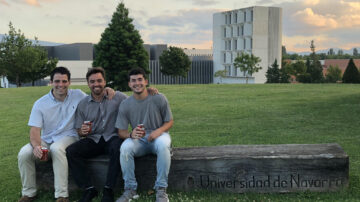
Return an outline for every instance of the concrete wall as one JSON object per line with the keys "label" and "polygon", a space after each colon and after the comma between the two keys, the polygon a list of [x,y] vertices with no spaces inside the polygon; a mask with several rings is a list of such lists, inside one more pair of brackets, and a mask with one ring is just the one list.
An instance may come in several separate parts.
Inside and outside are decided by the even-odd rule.
{"label": "concrete wall", "polygon": [[[63,66],[69,69],[69,70],[71,74],[71,85],[87,85],[86,78],[86,74],[88,70],[88,69],[92,67],[92,60],[83,61],[73,60],[59,60],[57,66]],[[50,80],[50,78],[49,76],[44,79],[46,80]]]}
{"label": "concrete wall", "polygon": [[[279,61],[281,60],[281,49],[282,19],[281,8],[270,7],[260,7],[256,6],[247,8],[239,9],[213,14],[213,50],[214,72],[224,69],[228,71],[226,78],[214,78],[214,83],[244,83],[245,75],[250,76],[249,83],[265,83],[266,79],[265,74],[269,66],[274,62],[275,58]],[[241,52],[252,53],[256,56],[261,58],[261,70],[253,75],[249,75],[245,72],[240,72],[240,70],[234,68],[233,64],[234,60]]]}

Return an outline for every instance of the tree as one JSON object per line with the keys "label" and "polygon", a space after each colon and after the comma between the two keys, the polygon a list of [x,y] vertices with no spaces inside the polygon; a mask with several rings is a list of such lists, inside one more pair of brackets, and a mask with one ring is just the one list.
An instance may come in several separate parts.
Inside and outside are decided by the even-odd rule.
{"label": "tree", "polygon": [[336,83],[336,82],[341,80],[341,74],[342,74],[341,70],[338,65],[334,66],[330,65],[330,66],[327,71],[326,76],[326,82],[332,83]]}
{"label": "tree", "polygon": [[332,48],[330,48],[328,52],[328,55],[332,55],[330,56],[335,55],[334,49]]}
{"label": "tree", "polygon": [[21,58],[24,60],[24,64],[27,63],[28,65],[28,69],[31,69],[31,71],[25,73],[24,78],[25,76],[32,82],[32,86],[34,86],[36,80],[38,80],[47,76],[50,75],[51,71],[56,67],[58,60],[57,58],[48,60],[48,55],[46,50],[39,46],[34,46],[36,47],[32,47],[28,50],[25,49],[24,55],[25,56]]}
{"label": "tree", "polygon": [[234,65],[235,68],[240,68],[240,72],[241,71],[245,73],[246,81],[247,84],[248,82],[249,75],[252,76],[252,74],[258,72],[263,67],[260,67],[258,63],[262,62],[261,61],[261,59],[252,54],[248,54],[244,52],[241,52],[241,54],[235,58]]}
{"label": "tree", "polygon": [[132,23],[132,19],[128,17],[129,12],[123,3],[119,3],[114,13],[113,13],[111,21],[101,36],[100,42],[95,47],[95,58],[92,65],[95,67],[99,66],[103,67],[106,72],[106,78],[107,84],[115,89],[124,90],[129,90],[127,79],[128,71],[135,67],[143,68],[146,73],[150,74],[149,65],[149,58],[147,53],[143,46],[143,41],[138,31],[137,31]]}
{"label": "tree", "polygon": [[353,56],[358,56],[359,54],[357,48],[354,48],[353,51]]}
{"label": "tree", "polygon": [[[55,59],[48,60],[47,53],[44,49],[40,48],[37,44],[33,45],[33,43],[25,37],[21,30],[16,31],[11,22],[9,24],[9,33],[5,36],[0,44],[0,66],[2,70],[2,74],[6,76],[10,82],[15,83],[19,87],[24,83],[37,80],[46,77],[57,64],[57,60]],[[36,42],[38,40],[35,38]]]}
{"label": "tree", "polygon": [[338,56],[342,56],[344,54],[342,49],[339,49],[337,54]]}
{"label": "tree", "polygon": [[220,77],[220,83],[222,83],[222,78],[226,77],[227,73],[227,70],[219,70],[215,72],[214,77]]}
{"label": "tree", "polygon": [[287,55],[286,47],[283,45],[282,48],[282,54],[283,56]]}
{"label": "tree", "polygon": [[311,42],[310,48],[312,52],[310,56],[313,62],[307,61],[307,65],[306,74],[307,72],[306,78],[304,81],[307,83],[319,83],[323,82],[324,79],[322,71],[323,71],[322,66],[316,54],[315,49],[315,45],[313,39]]}
{"label": "tree", "polygon": [[161,67],[161,71],[163,74],[173,76],[177,78],[177,82],[179,83],[180,76],[182,77],[186,77],[191,68],[191,62],[189,58],[184,52],[181,48],[175,47],[170,46],[168,50],[163,51],[163,52],[159,58]]}
{"label": "tree", "polygon": [[290,83],[290,71],[288,67],[290,66],[286,65],[284,67],[283,65],[281,69],[280,70],[280,83]]}
{"label": "tree", "polygon": [[351,58],[346,69],[343,75],[342,81],[344,82],[342,83],[360,83],[360,75],[358,70],[353,61]]}
{"label": "tree", "polygon": [[274,63],[269,67],[268,68],[267,72],[266,73],[266,77],[267,79],[266,83],[279,83],[280,81],[280,71],[278,63],[277,65],[277,60],[275,59]]}

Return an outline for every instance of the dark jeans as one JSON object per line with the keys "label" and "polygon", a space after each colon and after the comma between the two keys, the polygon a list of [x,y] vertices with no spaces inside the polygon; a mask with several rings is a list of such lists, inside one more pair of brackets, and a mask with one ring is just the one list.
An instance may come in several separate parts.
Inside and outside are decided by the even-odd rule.
{"label": "dark jeans", "polygon": [[98,155],[104,154],[108,154],[110,159],[105,186],[111,188],[115,187],[120,169],[119,157],[120,155],[120,147],[122,140],[118,136],[114,136],[109,140],[106,143],[102,136],[100,140],[97,144],[91,138],[85,138],[78,141],[69,146],[66,150],[66,155],[68,160],[68,164],[76,183],[79,187],[84,189],[93,186],[90,173],[86,161],[86,159],[92,158]]}

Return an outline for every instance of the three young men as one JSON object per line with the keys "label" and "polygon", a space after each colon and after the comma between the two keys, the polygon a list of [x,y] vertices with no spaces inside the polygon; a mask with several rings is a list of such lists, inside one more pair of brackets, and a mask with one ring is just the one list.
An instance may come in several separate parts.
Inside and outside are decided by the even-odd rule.
{"label": "three young men", "polygon": [[[87,75],[88,85],[91,91],[91,95],[87,96],[80,90],[69,90],[70,80],[70,73],[65,67],[58,67],[51,74],[51,83],[53,87],[49,94],[45,95],[35,103],[31,113],[29,123],[30,129],[30,144],[25,145],[20,151],[18,157],[19,168],[23,187],[22,192],[23,197],[19,201],[24,202],[34,200],[36,193],[35,160],[42,158],[43,154],[41,147],[45,146],[49,148],[49,155],[53,160],[55,196],[57,202],[68,201],[68,162],[78,185],[85,190],[80,201],[89,201],[97,195],[97,191],[93,186],[85,165],[85,159],[104,153],[110,154],[110,161],[106,183],[104,189],[102,201],[113,201],[113,193],[112,188],[115,186],[119,168],[119,148],[122,141],[117,135],[115,127],[119,128],[118,133],[121,139],[126,139],[120,150],[120,159],[125,185],[125,192],[117,201],[128,201],[135,197],[137,185],[134,173],[134,157],[140,156],[150,153],[157,154],[157,179],[155,185],[157,201],[169,201],[166,193],[167,181],[170,165],[170,148],[171,140],[167,131],[172,127],[173,122],[170,108],[167,99],[161,94],[150,96],[146,86],[148,82],[145,77],[145,72],[141,69],[133,69],[129,75],[129,87],[133,90],[133,95],[125,100],[127,96],[119,92],[115,93],[113,100],[108,100],[104,91],[105,83],[105,72],[100,68],[92,68]],[[143,124],[145,128],[145,133],[136,125]],[[133,129],[131,133],[127,133],[129,122]],[[93,122],[90,129],[88,124],[84,124],[85,121]],[[77,142],[78,136],[85,137]]]}

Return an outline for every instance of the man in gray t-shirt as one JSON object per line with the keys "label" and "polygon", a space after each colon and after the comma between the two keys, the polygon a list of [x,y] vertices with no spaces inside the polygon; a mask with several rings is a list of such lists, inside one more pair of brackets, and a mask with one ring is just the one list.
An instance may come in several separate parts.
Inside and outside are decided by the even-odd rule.
{"label": "man in gray t-shirt", "polygon": [[[120,149],[120,158],[121,168],[125,185],[123,195],[117,201],[123,202],[138,197],[136,193],[137,185],[134,172],[135,168],[134,157],[142,156],[147,154],[152,153],[157,155],[157,177],[154,188],[157,190],[156,201],[168,201],[168,197],[166,193],[166,189],[168,185],[168,176],[171,160],[170,151],[171,139],[168,132],[173,124],[172,114],[167,100],[165,96],[160,94],[149,96],[146,87],[148,83],[146,79],[144,70],[140,69],[132,69],[129,74],[129,87],[133,90],[133,95],[121,103],[118,114],[115,126],[118,130],[120,138],[125,139]],[[128,133],[128,127],[130,123],[133,132]]]}

